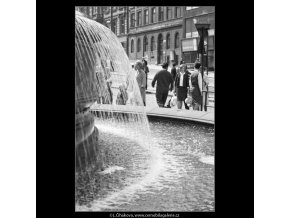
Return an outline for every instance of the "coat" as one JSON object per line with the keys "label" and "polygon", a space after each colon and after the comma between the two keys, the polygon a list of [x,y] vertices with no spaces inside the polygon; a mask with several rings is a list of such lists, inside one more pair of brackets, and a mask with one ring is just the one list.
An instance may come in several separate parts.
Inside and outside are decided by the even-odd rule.
{"label": "coat", "polygon": [[186,71],[183,77],[183,87],[179,86],[181,73],[179,71],[177,74],[175,80],[175,88],[177,96],[177,100],[180,101],[184,101],[186,99],[187,95],[187,89],[189,86],[189,79],[190,73],[187,71]]}
{"label": "coat", "polygon": [[136,78],[140,91],[141,95],[142,98],[144,103],[146,102],[146,88],[145,90],[146,84],[146,75],[144,71],[143,70],[139,70],[141,71],[138,71]]}

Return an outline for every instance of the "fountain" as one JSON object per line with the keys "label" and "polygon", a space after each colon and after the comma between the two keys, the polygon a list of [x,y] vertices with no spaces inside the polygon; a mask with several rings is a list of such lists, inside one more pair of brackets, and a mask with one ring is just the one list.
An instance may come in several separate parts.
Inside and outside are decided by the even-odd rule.
{"label": "fountain", "polygon": [[[155,209],[162,210],[213,210],[213,174],[212,161],[204,155],[213,153],[212,132],[199,127],[195,128],[191,138],[189,137],[194,127],[181,123],[176,126],[167,121],[149,123],[147,117],[137,82],[128,58],[116,35],[106,27],[76,12],[75,23],[75,117],[76,181],[76,211],[85,211],[112,210],[116,208],[127,210],[133,210],[141,206],[146,211]],[[129,113],[116,113],[116,107],[110,84],[115,87],[126,85],[130,99],[127,104],[120,106]],[[95,116],[93,109],[105,104],[108,110]],[[206,159],[207,163],[198,162],[202,158]],[[150,128],[152,127],[155,135],[151,134]],[[211,144],[204,149],[204,143]],[[203,178],[211,179],[204,183]],[[202,184],[191,183],[195,180]],[[190,163],[193,159],[197,164]],[[146,198],[146,205],[142,200]],[[203,199],[201,193],[206,195]],[[194,146],[188,146],[191,142]],[[173,200],[169,196],[175,196]],[[205,198],[208,202],[202,202]]]}
{"label": "fountain", "polygon": [[[76,164],[78,168],[91,158],[87,157],[92,153],[87,150],[94,150],[96,146],[91,146],[96,144],[98,137],[98,131],[94,121],[94,116],[88,111],[93,104],[113,104],[111,94],[110,86],[107,80],[110,80],[114,85],[124,84],[128,87],[128,91],[132,92],[137,102],[142,102],[138,86],[135,80],[135,76],[132,70],[126,54],[123,48],[115,35],[106,27],[96,22],[85,17],[80,13],[76,11],[75,26],[75,83],[76,125],[76,138],[75,140],[77,160]],[[135,123],[138,123],[142,126],[148,127],[148,122],[146,122],[146,116],[145,112],[131,115],[131,119],[134,116]]]}

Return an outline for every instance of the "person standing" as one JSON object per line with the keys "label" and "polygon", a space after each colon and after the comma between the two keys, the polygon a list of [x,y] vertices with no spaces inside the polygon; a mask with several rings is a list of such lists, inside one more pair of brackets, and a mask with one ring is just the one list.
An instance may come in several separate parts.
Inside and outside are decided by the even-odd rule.
{"label": "person standing", "polygon": [[174,61],[173,66],[171,70],[171,74],[173,78],[174,82],[175,81],[176,75],[176,64]]}
{"label": "person standing", "polygon": [[144,105],[145,107],[146,105],[146,93],[145,89],[146,85],[146,75],[142,68],[143,67],[143,63],[141,61],[137,61],[135,64],[135,70],[137,71],[137,75],[136,78],[140,91],[141,95]]}
{"label": "person standing", "polygon": [[174,82],[173,79],[172,75],[168,72],[168,63],[163,63],[162,66],[163,69],[162,70],[157,72],[154,77],[152,81],[152,87],[154,88],[156,81],[157,81],[156,93],[156,97],[157,103],[159,107],[164,107],[164,105],[167,99],[169,89],[171,91],[172,91]]}
{"label": "person standing", "polygon": [[[187,69],[187,65],[185,65],[185,73],[187,74],[188,78],[189,81],[191,74]],[[189,110],[189,106],[185,103],[185,99],[184,101],[185,109],[188,110]],[[190,87],[190,84],[189,85]]]}
{"label": "person standing", "polygon": [[[173,66],[171,70],[171,74],[173,78],[173,81],[175,81],[176,75],[176,64],[174,61],[172,65],[173,65]],[[171,106],[170,105],[171,99],[170,99],[165,107],[170,108]],[[175,85],[176,84],[173,84],[173,88]]]}
{"label": "person standing", "polygon": [[[181,109],[182,107],[182,102],[184,102],[187,96],[187,92],[189,85],[189,73],[186,73],[186,66],[187,65],[184,64],[180,65],[180,72],[178,72],[176,77],[175,80],[175,90],[174,92],[177,96],[177,105],[178,109]],[[188,106],[184,103],[187,108]]]}
{"label": "person standing", "polygon": [[193,72],[190,77],[190,92],[192,97],[193,103],[193,110],[199,110],[199,109],[202,104],[202,76],[200,70],[199,70],[201,65],[200,63],[196,63],[195,66],[195,68]]}
{"label": "person standing", "polygon": [[146,75],[146,85],[145,89],[147,90],[147,83],[149,70],[147,62],[144,57],[142,58],[143,68]]}

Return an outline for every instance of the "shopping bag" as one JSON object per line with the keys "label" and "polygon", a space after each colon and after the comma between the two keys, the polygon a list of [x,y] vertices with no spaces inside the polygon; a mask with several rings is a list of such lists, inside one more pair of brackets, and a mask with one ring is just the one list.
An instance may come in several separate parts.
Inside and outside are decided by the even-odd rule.
{"label": "shopping bag", "polygon": [[177,101],[177,96],[173,96],[171,99],[170,103],[170,107],[174,107],[176,105]]}
{"label": "shopping bag", "polygon": [[185,99],[185,103],[189,106],[187,107],[192,107],[193,101],[193,100],[191,96],[189,96]]}

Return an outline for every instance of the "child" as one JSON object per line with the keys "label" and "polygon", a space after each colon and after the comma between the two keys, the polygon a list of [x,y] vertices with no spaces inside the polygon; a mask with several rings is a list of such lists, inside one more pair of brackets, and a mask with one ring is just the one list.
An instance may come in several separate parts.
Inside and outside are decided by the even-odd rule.
{"label": "child", "polygon": [[120,85],[119,87],[119,91],[117,95],[116,104],[119,105],[126,105],[128,99],[128,95],[126,91],[126,89],[124,85]]}

